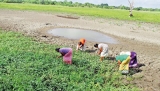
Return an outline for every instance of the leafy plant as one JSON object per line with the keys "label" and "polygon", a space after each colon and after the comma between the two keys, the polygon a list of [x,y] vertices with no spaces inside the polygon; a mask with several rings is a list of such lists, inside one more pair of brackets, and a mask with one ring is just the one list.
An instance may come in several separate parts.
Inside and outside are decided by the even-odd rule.
{"label": "leafy plant", "polygon": [[67,65],[62,62],[62,59],[59,59],[55,56],[59,55],[54,51],[57,46],[38,42],[33,40],[32,38],[29,38],[18,33],[15,33],[10,31],[6,32],[7,31],[0,30],[0,85],[0,89],[4,91],[8,91],[15,90],[21,91],[25,90],[30,91],[38,90],[45,91],[70,91],[74,90],[79,91],[90,91],[88,90],[96,91],[100,90],[107,91],[115,91],[134,90],[137,88],[129,88],[129,86],[123,84],[120,77],[121,77],[117,71],[115,67],[116,64],[112,63],[107,60],[103,62],[99,62],[99,57],[83,52],[73,52],[73,64],[71,65]]}

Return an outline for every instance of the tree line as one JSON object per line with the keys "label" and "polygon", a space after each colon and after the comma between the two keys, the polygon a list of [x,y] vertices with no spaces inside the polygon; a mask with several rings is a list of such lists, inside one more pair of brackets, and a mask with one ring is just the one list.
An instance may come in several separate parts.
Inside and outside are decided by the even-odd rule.
{"label": "tree line", "polygon": [[[86,7],[93,8],[93,7],[97,8],[112,9],[117,9],[130,10],[130,7],[122,5],[118,6],[110,6],[106,3],[104,3],[97,5],[87,2],[85,3],[74,2],[65,0],[63,1],[49,0],[0,0],[0,2],[9,3],[29,3],[36,4],[51,5],[59,5],[73,7]],[[160,9],[156,8],[155,9],[151,8],[136,7],[134,7],[133,10],[142,11],[160,11]]]}

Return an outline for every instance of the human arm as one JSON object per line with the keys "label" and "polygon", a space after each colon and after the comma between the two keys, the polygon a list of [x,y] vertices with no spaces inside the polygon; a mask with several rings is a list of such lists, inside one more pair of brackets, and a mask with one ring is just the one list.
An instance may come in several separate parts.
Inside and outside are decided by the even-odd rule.
{"label": "human arm", "polygon": [[82,44],[77,47],[81,48],[82,46]]}
{"label": "human arm", "polygon": [[100,55],[102,51],[102,47],[100,48],[99,49],[98,54]]}
{"label": "human arm", "polygon": [[61,55],[56,58],[59,58],[64,56],[64,55],[62,52]]}
{"label": "human arm", "polygon": [[83,45],[78,45],[77,48],[77,50],[81,48],[82,46]]}
{"label": "human arm", "polygon": [[62,57],[62,55],[61,55],[56,58],[58,58]]}
{"label": "human arm", "polygon": [[81,42],[78,42],[76,50],[78,50],[83,46]]}
{"label": "human arm", "polygon": [[79,48],[80,48],[83,46],[78,44],[76,49],[78,52]]}
{"label": "human arm", "polygon": [[122,64],[121,63],[120,59],[119,61],[118,59],[118,65]]}

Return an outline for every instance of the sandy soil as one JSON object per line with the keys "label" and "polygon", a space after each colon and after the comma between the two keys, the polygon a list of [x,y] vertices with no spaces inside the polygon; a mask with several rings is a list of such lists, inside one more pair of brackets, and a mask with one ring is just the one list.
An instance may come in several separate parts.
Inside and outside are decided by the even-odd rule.
{"label": "sandy soil", "polygon": [[[132,75],[135,79],[132,80],[134,81],[127,81],[126,83],[134,84],[140,88],[144,91],[160,91],[160,37],[160,25],[158,24],[154,24],[139,22],[124,21],[109,19],[103,19],[91,17],[79,16],[72,15],[58,14],[44,13],[40,12],[26,11],[4,10],[0,9],[0,26],[2,29],[15,31],[20,32],[28,36],[34,37],[36,41],[39,41],[52,44],[56,44],[65,46],[69,46],[75,48],[75,46],[78,40],[72,40],[66,39],[62,37],[48,35],[46,31],[55,28],[59,27],[72,28],[76,28],[92,30],[101,32],[107,35],[116,39],[120,43],[116,44],[108,44],[110,48],[111,54],[114,55],[119,52],[122,51],[133,51],[137,52],[138,56],[138,62],[143,65],[138,69],[137,73],[136,73]],[[89,49],[93,49],[93,46],[94,42],[87,41],[88,50]],[[72,16],[75,18],[70,18]],[[62,17],[62,16],[66,16],[67,17]]]}

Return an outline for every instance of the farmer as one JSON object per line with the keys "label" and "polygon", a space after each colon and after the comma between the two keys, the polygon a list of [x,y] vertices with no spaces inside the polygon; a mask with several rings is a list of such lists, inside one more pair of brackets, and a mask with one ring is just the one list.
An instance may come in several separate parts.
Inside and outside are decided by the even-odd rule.
{"label": "farmer", "polygon": [[119,72],[120,70],[122,74],[128,74],[129,72],[129,64],[131,59],[130,55],[123,54],[121,55],[117,55],[116,57],[116,61],[118,62],[119,68]]}
{"label": "farmer", "polygon": [[60,57],[59,55],[58,58],[63,57],[63,62],[67,64],[72,64],[72,48],[56,48],[55,50],[60,53],[61,53]]}
{"label": "farmer", "polygon": [[100,61],[103,61],[104,57],[107,57],[108,55],[108,45],[103,43],[99,43],[101,44],[94,44],[94,47],[97,48],[98,48],[98,53],[100,56]]}
{"label": "farmer", "polygon": [[137,59],[137,53],[132,51],[125,51],[127,52],[123,51],[119,53],[121,54],[119,55],[121,55],[125,54],[130,56],[131,58],[129,65],[129,67],[137,67],[138,66]]}
{"label": "farmer", "polygon": [[86,40],[83,38],[81,38],[78,43],[77,46],[76,50],[80,50],[85,51],[85,44]]}

